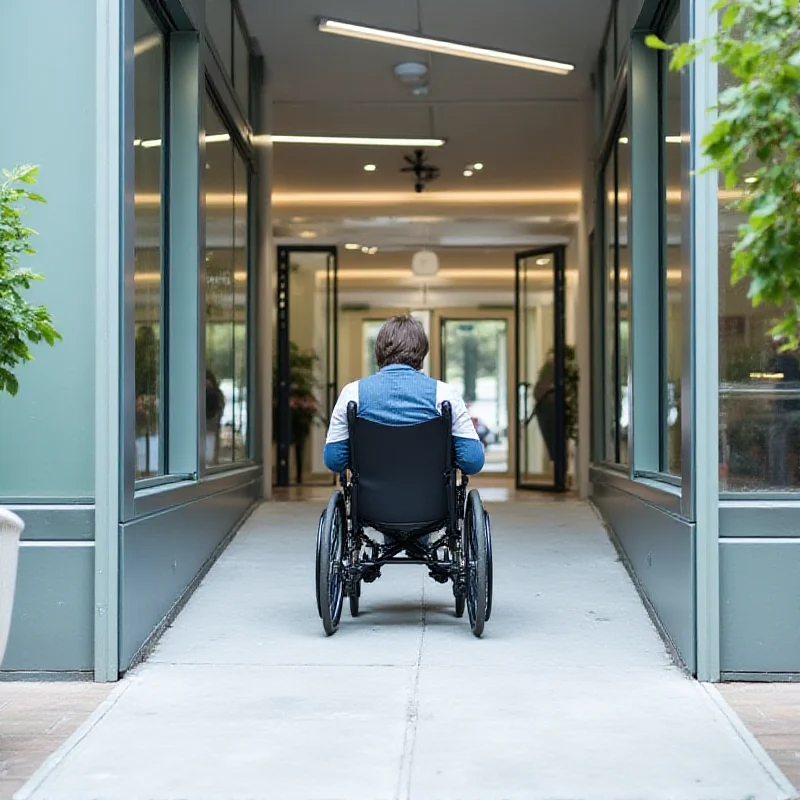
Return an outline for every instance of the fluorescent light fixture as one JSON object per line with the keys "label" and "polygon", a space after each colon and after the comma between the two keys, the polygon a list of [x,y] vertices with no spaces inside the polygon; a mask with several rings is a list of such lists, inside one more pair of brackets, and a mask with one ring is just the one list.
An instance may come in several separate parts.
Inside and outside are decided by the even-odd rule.
{"label": "fluorescent light fixture", "polygon": [[372,246],[374,247],[370,247],[368,251],[369,254],[372,255],[376,254],[378,251],[378,247]]}
{"label": "fluorescent light fixture", "polygon": [[313,231],[309,230],[305,230],[300,232],[299,236],[303,239],[312,239],[317,238],[317,233]]}
{"label": "fluorescent light fixture", "polygon": [[629,141],[628,137],[623,137],[619,138],[619,143],[622,144],[627,144],[630,142]]}
{"label": "fluorescent light fixture", "polygon": [[425,147],[441,147],[447,142],[440,138],[386,137],[360,137],[338,136],[304,135],[267,135],[265,136],[254,136],[253,141],[257,144],[265,141],[277,144],[339,145],[364,146]]}
{"label": "fluorescent light fixture", "polygon": [[134,57],[139,56],[161,45],[163,40],[163,34],[160,32],[155,32],[143,37],[142,37],[134,42]]}
{"label": "fluorescent light fixture", "polygon": [[[211,134],[205,136],[205,143],[212,143],[227,142],[231,140],[230,134],[226,133],[219,134]],[[162,139],[153,139],[151,140],[134,140],[134,145],[138,145],[146,149],[156,148],[162,145]]]}
{"label": "fluorescent light fixture", "polygon": [[353,251],[361,249],[360,245],[356,243],[346,243],[345,245],[345,249],[348,250],[353,250]]}
{"label": "fluorescent light fixture", "polygon": [[676,144],[681,144],[683,140],[682,136],[679,135],[675,136],[665,136],[665,143]]}
{"label": "fluorescent light fixture", "polygon": [[322,32],[386,44],[487,62],[526,69],[566,75],[574,71],[574,65],[503,51],[485,48],[447,40],[365,26],[349,22],[322,17],[318,19],[318,28]]}
{"label": "fluorescent light fixture", "polygon": [[544,258],[540,258],[536,260],[536,264],[540,266],[544,266],[549,264],[550,263],[550,259],[551,258],[548,257]]}
{"label": "fluorescent light fixture", "polygon": [[377,168],[375,164],[365,164],[363,168],[365,172],[375,172]]}

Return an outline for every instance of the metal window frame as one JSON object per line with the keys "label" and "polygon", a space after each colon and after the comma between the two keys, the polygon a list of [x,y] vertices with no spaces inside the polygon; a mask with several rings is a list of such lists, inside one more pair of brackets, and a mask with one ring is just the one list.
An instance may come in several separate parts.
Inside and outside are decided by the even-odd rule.
{"label": "metal window frame", "polygon": [[278,383],[277,402],[277,446],[276,487],[288,487],[290,483],[291,420],[290,397],[290,324],[291,303],[290,293],[291,253],[314,253],[327,254],[326,277],[326,327],[333,326],[333,336],[326,339],[329,350],[326,354],[326,397],[332,411],[338,382],[338,249],[336,245],[280,245],[277,249],[277,281],[275,301],[277,309],[276,341],[277,379]]}

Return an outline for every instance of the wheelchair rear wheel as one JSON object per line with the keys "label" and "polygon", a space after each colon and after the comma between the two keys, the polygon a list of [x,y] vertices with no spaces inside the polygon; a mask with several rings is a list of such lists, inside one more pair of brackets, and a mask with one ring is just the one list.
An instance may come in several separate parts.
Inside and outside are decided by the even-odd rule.
{"label": "wheelchair rear wheel", "polygon": [[490,532],[488,522],[488,515],[484,510],[479,493],[475,490],[471,490],[467,499],[464,522],[464,554],[466,570],[466,604],[471,628],[474,635],[480,638],[491,610],[491,557]]}
{"label": "wheelchair rear wheel", "polygon": [[337,491],[332,494],[325,511],[322,516],[318,530],[316,575],[318,608],[325,632],[330,636],[336,632],[340,621],[344,596],[344,582],[343,578],[346,526],[346,515],[343,495]]}

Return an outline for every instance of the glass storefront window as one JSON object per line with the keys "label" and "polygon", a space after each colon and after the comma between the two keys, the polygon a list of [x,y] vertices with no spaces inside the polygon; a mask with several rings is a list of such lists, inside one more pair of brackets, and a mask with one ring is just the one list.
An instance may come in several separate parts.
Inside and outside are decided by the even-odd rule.
{"label": "glass storefront window", "polygon": [[246,161],[237,148],[234,148],[234,183],[235,187],[234,226],[233,337],[234,353],[232,434],[235,460],[246,460],[249,456],[248,418],[249,364],[248,329],[249,322],[248,243],[248,218],[249,170]]}
{"label": "glass storefront window", "polygon": [[205,204],[206,230],[205,267],[206,343],[205,399],[206,429],[205,461],[208,466],[230,463],[247,458],[248,402],[248,261],[247,242],[248,168],[211,99],[207,95],[205,108],[206,138]]}
{"label": "glass storefront window", "polygon": [[617,415],[618,463],[629,464],[630,394],[629,319],[629,293],[631,262],[629,242],[629,230],[631,183],[631,154],[629,126],[626,120],[617,143],[617,188],[616,221],[618,254],[617,259],[618,268],[617,301],[616,344],[618,356],[616,397],[617,405]]}
{"label": "glass storefront window", "polygon": [[629,379],[630,366],[629,349],[629,298],[630,254],[628,238],[629,201],[631,189],[631,164],[629,127],[626,120],[617,135],[606,166],[604,179],[606,254],[606,262],[604,266],[605,283],[605,375],[604,380],[605,460],[614,463],[629,464],[628,440],[630,416]]}
{"label": "glass storefront window", "polygon": [[155,199],[135,206],[134,265],[135,373],[135,478],[139,480],[163,474],[164,464],[162,427],[164,416],[164,389],[162,380],[163,274],[163,247],[164,163],[168,144],[165,140],[165,36],[144,1],[136,0],[134,8],[135,63],[134,68],[134,184],[136,195]]}
{"label": "glass storefront window", "polygon": [[615,300],[617,293],[617,270],[616,265],[617,243],[616,212],[616,149],[612,149],[611,155],[605,169],[604,180],[604,195],[606,206],[605,221],[606,257],[604,269],[605,283],[605,356],[604,399],[605,460],[613,462],[617,460],[615,426],[616,410],[616,366],[617,362],[616,333],[616,313]]}
{"label": "glass storefront window", "polygon": [[[664,215],[666,240],[663,259],[662,354],[662,441],[661,469],[668,474],[681,475],[681,435],[680,412],[682,366],[682,334],[683,326],[681,289],[683,269],[682,228],[682,147],[679,140],[682,125],[681,106],[682,79],[680,74],[668,70],[669,57],[662,53],[662,128],[661,133]],[[679,13],[663,40],[671,44],[681,42]]]}
{"label": "glass storefront window", "polygon": [[[768,332],[781,317],[783,310],[772,305],[752,306],[746,281],[731,286],[731,250],[737,239],[738,226],[747,220],[726,206],[728,201],[721,198],[719,208],[719,330],[720,492],[800,492],[800,352],[781,352],[782,341],[774,341]],[[724,91],[732,83],[729,75],[720,69],[719,92]]]}

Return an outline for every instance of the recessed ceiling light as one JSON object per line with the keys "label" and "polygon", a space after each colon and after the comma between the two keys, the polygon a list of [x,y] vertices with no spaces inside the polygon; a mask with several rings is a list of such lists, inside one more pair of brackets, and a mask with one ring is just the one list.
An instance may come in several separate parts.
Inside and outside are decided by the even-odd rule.
{"label": "recessed ceiling light", "polygon": [[359,244],[355,243],[346,243],[345,245],[345,249],[348,250],[359,250],[361,246]]}
{"label": "recessed ceiling light", "polygon": [[375,164],[365,164],[363,168],[365,172],[375,172],[377,168]]}
{"label": "recessed ceiling light", "polygon": [[551,258],[547,257],[545,258],[541,258],[537,259],[536,264],[540,266],[542,266],[546,265],[550,263],[550,259]]}
{"label": "recessed ceiling light", "polygon": [[474,173],[473,174],[473,170],[469,169],[465,169],[463,172],[463,176],[466,177],[472,177]]}
{"label": "recessed ceiling light", "polygon": [[313,231],[309,230],[304,231],[300,232],[299,237],[305,239],[313,239],[317,237],[317,233]]}
{"label": "recessed ceiling light", "polygon": [[745,183],[749,184],[753,184],[757,182],[758,178],[754,176],[750,176],[746,178],[745,179]]}
{"label": "recessed ceiling light", "polygon": [[377,253],[378,251],[378,247],[371,247],[368,252],[369,252],[370,255],[373,255]]}
{"label": "recessed ceiling light", "polygon": [[370,248],[366,246],[362,246],[361,251],[362,253],[367,254],[369,253]]}
{"label": "recessed ceiling light", "polygon": [[473,166],[473,170],[479,171],[483,169],[484,168],[484,164],[480,162],[476,162]]}
{"label": "recessed ceiling light", "polygon": [[442,54],[563,75],[567,75],[574,70],[574,65],[518,54],[475,46],[457,42],[414,34],[369,27],[340,20],[319,17],[318,24],[319,30],[323,32]]}
{"label": "recessed ceiling light", "polygon": [[629,141],[628,137],[620,137],[618,141],[619,141],[620,144],[627,144],[630,142]]}
{"label": "recessed ceiling light", "polygon": [[261,143],[331,145],[370,146],[423,147],[442,147],[447,141],[439,138],[387,137],[365,137],[298,135],[266,135],[252,137],[252,141],[257,144]]}

